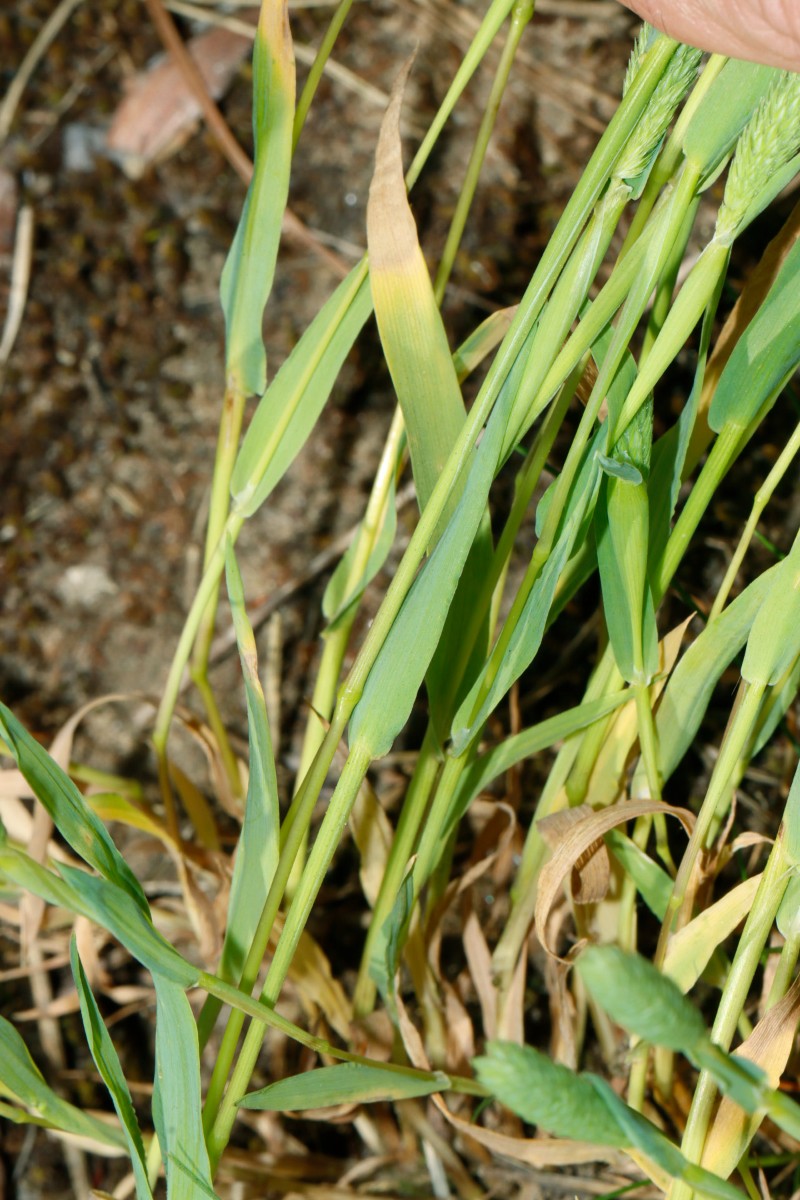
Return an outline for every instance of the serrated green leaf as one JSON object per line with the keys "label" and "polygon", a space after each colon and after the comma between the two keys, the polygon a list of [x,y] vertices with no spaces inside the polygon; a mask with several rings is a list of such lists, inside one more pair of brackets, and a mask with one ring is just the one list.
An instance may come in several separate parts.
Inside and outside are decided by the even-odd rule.
{"label": "serrated green leaf", "polygon": [[8,708],[0,702],[0,733],[14,757],[21,772],[37,798],[50,815],[62,836],[79,856],[108,880],[122,888],[143,913],[149,913],[149,906],[139,883],[113,842],[105,827],[88,805],[74,783],[50,756],[28,733]]}
{"label": "serrated green leaf", "polygon": [[245,812],[235,860],[228,910],[228,918],[219,969],[222,978],[238,980],[255,933],[279,858],[279,830],[280,822],[277,779],[266,705],[259,676],[255,637],[246,613],[242,581],[232,544],[228,544],[226,555],[226,582],[245,686],[248,718],[249,772]]}
{"label": "serrated green leaf", "polygon": [[288,198],[295,100],[295,67],[286,0],[262,0],[253,53],[253,103],[254,169],[237,230],[222,273],[220,291],[226,329],[226,380],[244,394],[262,394],[266,385],[266,359],[262,329],[263,312],[272,286],[284,212]]}
{"label": "serrated green leaf", "polygon": [[625,1147],[631,1143],[589,1081],[530,1047],[503,1042],[488,1042],[487,1055],[476,1058],[473,1064],[480,1082],[504,1104],[529,1124],[538,1126],[554,1135],[608,1146]]}
{"label": "serrated green leaf", "polygon": [[73,933],[70,943],[70,960],[88,1046],[94,1062],[108,1090],[120,1121],[127,1144],[135,1181],[137,1200],[152,1200],[152,1193],[148,1179],[145,1152],[141,1134],[127,1083],[119,1059],[92,992],[78,954],[76,939]]}
{"label": "serrated green leaf", "polygon": [[403,1072],[357,1063],[345,1063],[336,1066],[312,1070],[278,1082],[245,1096],[240,1102],[240,1107],[259,1110],[289,1112],[320,1108],[349,1103],[371,1103],[400,1100],[428,1095],[447,1089],[450,1084],[449,1077],[442,1072],[427,1073],[407,1071]]}
{"label": "serrated green leaf", "polygon": [[610,945],[588,947],[577,959],[576,969],[591,995],[619,1025],[646,1041],[693,1056],[697,1045],[707,1038],[706,1027],[699,1012],[684,996],[672,980],[665,976],[649,960]]}

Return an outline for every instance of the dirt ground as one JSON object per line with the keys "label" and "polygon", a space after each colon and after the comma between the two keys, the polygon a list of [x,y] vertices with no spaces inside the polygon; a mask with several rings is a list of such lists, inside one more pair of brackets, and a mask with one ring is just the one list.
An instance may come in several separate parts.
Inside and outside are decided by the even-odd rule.
{"label": "dirt ground", "polygon": [[[150,769],[147,735],[153,711],[141,697],[159,694],[197,575],[222,391],[223,323],[216,289],[245,191],[205,127],[199,124],[173,152],[134,180],[102,152],[103,139],[130,82],[162,49],[143,5],[133,0],[86,0],[78,5],[27,85],[0,156],[0,169],[34,220],[30,289],[20,329],[2,380],[0,442],[0,697],[45,741],[83,704],[113,692],[128,698],[90,713],[82,725],[75,755],[98,768],[146,778]],[[488,311],[518,299],[571,188],[617,101],[632,31],[631,18],[612,0],[541,0],[502,109],[479,194],[444,307],[453,343]],[[273,732],[284,786],[289,787],[318,649],[319,600],[329,567],[308,578],[308,567],[358,520],[394,404],[386,377],[375,369],[374,334],[366,332],[310,442],[266,507],[247,525],[239,544],[248,602],[257,609],[285,588],[278,620],[260,633],[262,663],[282,680],[279,723]],[[418,47],[406,107],[407,159],[451,78],[482,9],[472,0],[365,0],[354,7],[334,56],[346,73],[325,77],[300,144],[291,188],[291,208],[320,244],[349,264],[363,251],[365,206],[374,149],[387,91],[406,56]],[[444,241],[470,142],[488,92],[490,62],[477,78],[412,198],[424,248],[434,260]],[[285,240],[265,324],[271,377],[336,282],[335,272],[315,249]],[[36,1166],[42,1139],[4,1128],[8,1197],[67,1196],[58,1165]],[[23,0],[0,15],[0,92],[7,90],[29,46],[54,8],[52,0]],[[250,145],[250,71],[243,61],[219,105],[241,144]],[[229,653],[214,670],[227,722],[244,739],[246,723],[237,662]],[[300,48],[317,45],[331,11],[323,4],[291,8],[293,34]],[[0,312],[9,297],[14,220],[0,225]],[[185,17],[179,27],[188,38],[196,29]]]}

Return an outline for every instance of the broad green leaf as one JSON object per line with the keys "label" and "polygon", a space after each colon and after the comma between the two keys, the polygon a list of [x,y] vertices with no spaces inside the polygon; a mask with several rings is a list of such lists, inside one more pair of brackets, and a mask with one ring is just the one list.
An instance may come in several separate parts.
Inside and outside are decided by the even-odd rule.
{"label": "broad green leaf", "polygon": [[670,776],[693,742],[707,709],[713,691],[722,674],[745,643],[751,626],[760,607],[774,586],[776,565],[758,577],[717,617],[702,630],[687,650],[671,675],[656,714],[656,726],[659,748],[659,767],[664,780]]}
{"label": "broad green leaf", "polygon": [[463,493],[447,527],[426,564],[414,582],[368,676],[361,698],[354,711],[350,726],[350,744],[360,741],[376,758],[388,752],[397,734],[406,722],[437,645],[466,560],[482,519],[502,444],[510,396],[503,395],[495,407],[474,456]]}
{"label": "broad green leaf", "polygon": [[684,996],[674,982],[663,974],[648,960],[610,945],[588,947],[577,959],[576,968],[591,995],[619,1025],[646,1041],[693,1056],[697,1044],[706,1039],[706,1028],[700,1013]]}
{"label": "broad green leaf", "polygon": [[152,1193],[148,1180],[145,1150],[130,1093],[119,1059],[92,992],[78,954],[76,940],[74,934],[70,941],[70,959],[72,972],[79,999],[81,1013],[88,1046],[94,1062],[108,1090],[120,1121],[127,1144],[135,1180],[137,1200],[152,1200]]}
{"label": "broad green leaf", "polygon": [[[407,197],[403,173],[399,122],[403,90],[410,66],[410,61],[397,80],[382,124],[367,209],[367,240],[370,264],[369,271],[374,310],[385,357],[404,418],[413,473],[420,509],[424,510],[465,419],[465,409],[456,372]],[[458,500],[456,492],[442,518],[443,524]]]}
{"label": "broad green leaf", "polygon": [[800,241],[788,253],[766,298],[738,341],[719,379],[709,411],[709,423],[715,432],[732,423],[744,429],[768,400],[784,383],[800,362]]}
{"label": "broad green leaf", "polygon": [[478,756],[463,775],[453,798],[447,824],[448,830],[459,822],[476,796],[496,779],[517,764],[594,723],[631,699],[631,693],[626,689],[576,706],[506,739],[488,752]]}
{"label": "broad green leaf", "polygon": [[200,1200],[205,1197],[216,1200],[203,1130],[200,1079],[200,1057],[197,1029],[190,1005],[182,987],[154,975],[156,991],[156,1065],[153,1098],[153,1117],[165,1166],[168,1200]]}
{"label": "broad green leaf", "polygon": [[31,1109],[45,1125],[82,1138],[86,1138],[117,1150],[125,1150],[125,1139],[121,1131],[85,1113],[57,1095],[47,1083],[33,1061],[22,1037],[9,1021],[0,1016],[0,1054],[3,1058],[0,1073],[0,1095],[8,1097]]}
{"label": "broad green leaf", "polygon": [[572,490],[572,496],[559,537],[532,588],[509,640],[506,652],[496,668],[491,657],[455,714],[452,727],[452,742],[454,755],[462,753],[498,703],[533,660],[540,646],[559,579],[574,549],[585,518],[595,503],[601,472],[592,452],[587,455]]}
{"label": "broad green leaf", "polygon": [[373,542],[373,546],[363,570],[355,582],[350,581],[363,527],[363,521],[359,524],[352,541],[330,578],[322,599],[322,611],[328,622],[325,634],[333,631],[359,598],[386,561],[394,541],[397,525],[396,492],[394,479],[392,479],[382,521]]}
{"label": "broad green leaf", "polygon": [[313,1070],[285,1079],[245,1096],[239,1106],[251,1109],[284,1112],[300,1111],[350,1103],[374,1103],[384,1101],[393,1101],[428,1095],[447,1089],[451,1083],[448,1076],[441,1072],[430,1073],[399,1071],[357,1063],[346,1063],[335,1066]]}
{"label": "broad green leaf", "polygon": [[800,536],[798,536],[789,554],[774,570],[773,584],[755,618],[748,638],[742,669],[742,676],[747,682],[771,686],[777,684],[790,669],[800,653]]}
{"label": "broad green leaf", "polygon": [[108,880],[122,887],[142,912],[149,913],[149,906],[139,883],[113,842],[105,827],[88,805],[74,783],[37,742],[28,733],[8,708],[0,702],[0,735],[8,746],[20,770],[37,798],[50,815],[62,836],[79,856]]}
{"label": "broad green leaf", "polygon": [[529,1124],[538,1126],[557,1136],[609,1146],[624,1147],[631,1144],[606,1105],[586,1078],[551,1060],[531,1047],[502,1042],[488,1042],[486,1055],[476,1058],[473,1063],[479,1081],[505,1105]]}
{"label": "broad green leaf", "polygon": [[262,0],[253,53],[253,103],[254,169],[240,220],[221,278],[221,299],[226,325],[226,382],[244,395],[264,392],[267,368],[262,329],[263,312],[272,286],[284,212],[288,197],[295,99],[295,67],[286,0]]}
{"label": "broad green leaf", "polygon": [[713,83],[691,118],[683,138],[683,147],[686,157],[702,167],[703,175],[710,180],[719,165],[724,161],[756,107],[779,73],[776,69],[738,60],[730,59]]}
{"label": "broad green leaf", "polygon": [[222,978],[238,980],[259,921],[278,861],[280,817],[275,763],[266,706],[259,676],[255,636],[246,614],[242,581],[232,544],[228,544],[226,558],[226,582],[245,685],[248,718],[249,772],[245,814],[237,849],[228,908],[228,918],[219,971]]}
{"label": "broad green leaf", "polygon": [[261,505],[288,469],[310,434],[328,398],[343,363],[373,307],[364,264],[358,264],[337,288],[307,329],[259,402],[237,457],[231,481],[231,491],[234,510],[245,518],[252,515]]}

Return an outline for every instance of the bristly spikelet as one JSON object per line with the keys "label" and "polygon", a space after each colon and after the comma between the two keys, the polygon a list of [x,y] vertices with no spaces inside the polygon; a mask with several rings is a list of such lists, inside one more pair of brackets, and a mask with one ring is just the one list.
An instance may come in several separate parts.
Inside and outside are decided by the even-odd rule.
{"label": "bristly spikelet", "polygon": [[[635,179],[647,165],[649,160],[660,145],[675,112],[695,79],[703,51],[682,44],[677,49],[615,168],[615,176],[625,180]],[[630,71],[637,54],[636,49],[631,59]]]}
{"label": "bristly spikelet", "polygon": [[777,172],[781,170],[800,149],[800,75],[793,72],[781,72],[747,124],[737,144],[717,222],[716,236],[722,240],[734,237],[749,208]]}
{"label": "bristly spikelet", "polygon": [[623,87],[623,96],[626,94],[638,71],[649,43],[654,32],[652,26],[644,22],[641,28],[631,53],[627,67]]}

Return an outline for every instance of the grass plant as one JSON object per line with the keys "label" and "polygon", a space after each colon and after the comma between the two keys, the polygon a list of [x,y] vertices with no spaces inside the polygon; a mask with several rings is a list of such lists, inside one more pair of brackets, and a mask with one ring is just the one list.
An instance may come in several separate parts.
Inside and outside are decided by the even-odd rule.
{"label": "grass plant", "polygon": [[[623,95],[515,308],[492,316],[454,351],[440,306],[532,1],[493,0],[407,174],[399,127],[409,62],[399,72],[377,146],[366,228],[368,254],[325,301],[286,362],[271,376],[262,339],[292,171],[321,70],[350,7],[342,2],[297,106],[290,22],[280,0],[262,0],[253,64],[254,174],[222,278],[226,386],[201,579],[168,673],[153,731],[161,795],[132,801],[112,782],[106,809],[122,820],[156,829],[175,858],[189,911],[200,906],[169,740],[182,676],[189,667],[243,819],[231,873],[219,959],[181,955],[159,931],[160,921],[90,798],[2,706],[3,749],[60,837],[42,857],[4,834],[0,866],[6,897],[27,895],[105,929],[150,975],[155,996],[155,1074],[149,1119],[138,1112],[74,936],[69,955],[88,1047],[118,1120],[109,1124],[67,1102],[48,1085],[12,1024],[3,1020],[2,1116],[43,1125],[129,1155],[137,1200],[153,1196],[162,1169],[169,1198],[223,1195],[226,1151],[242,1111],[290,1112],[389,1103],[427,1129],[426,1105],[448,1123],[467,1167],[450,1164],[460,1195],[477,1195],[475,1142],[526,1164],[614,1159],[677,1200],[696,1194],[728,1200],[754,1188],[746,1160],[766,1119],[772,1150],[796,1150],[800,1109],[778,1086],[790,1057],[798,1013],[800,790],[793,711],[800,682],[800,538],[785,529],[779,559],[759,574],[749,560],[758,522],[800,449],[797,421],[761,483],[717,594],[694,610],[684,594],[700,594],[685,564],[727,477],[759,441],[771,410],[796,403],[787,387],[800,359],[800,261],[796,213],[772,252],[772,269],[746,285],[748,320],[721,326],[732,247],[800,168],[800,76],[699,54],[645,27],[634,48]],[[289,796],[282,796],[236,548],[242,527],[270,497],[314,428],[350,350],[372,314],[398,401],[362,520],[324,595],[323,648],[298,774]],[[431,279],[413,215],[413,187],[468,82],[505,26],[505,41],[441,259]],[[351,827],[361,861],[364,928],[360,965],[343,984],[310,934],[320,889]],[[525,729],[507,719],[558,649],[566,614],[599,581],[600,610],[582,694]],[[209,678],[209,652],[223,579],[239,647],[249,726],[249,760],[240,762]],[[757,844],[735,799],[755,758],[788,743],[775,772],[769,834]],[[728,696],[731,711],[701,795],[671,781],[698,742],[713,697]],[[398,815],[389,822],[370,785],[399,739],[416,753]],[[526,986],[533,960],[551,985],[552,1047],[525,1047]],[[314,1055],[314,1069],[253,1084],[267,1033]],[[484,931],[469,888],[485,873],[509,893],[501,930]],[[407,548],[395,554],[397,482],[410,470],[420,511]],[[497,791],[508,772],[537,756],[538,792],[516,808]],[[460,994],[441,965],[442,927],[461,904]],[[320,1018],[325,1037],[278,1013],[290,978]],[[494,1099],[543,1134],[537,1140],[482,1124],[481,1112]],[[474,1004],[482,1013],[470,1036],[484,1052],[466,1062],[447,1025]],[[664,385],[687,355],[695,371],[675,415]],[[359,1050],[376,1009],[392,1033],[379,1052]],[[731,866],[748,846],[757,881],[732,882]],[[717,213],[710,238],[698,243],[699,208]],[[536,545],[526,549],[522,520],[535,509]],[[358,613],[383,588],[365,636]],[[408,742],[412,712],[425,722],[417,744]],[[468,404],[463,383],[474,372],[482,378]],[[729,1051],[741,1029],[754,1029],[738,1054]],[[334,785],[317,828],[314,821],[327,783]],[[678,286],[690,244],[700,252]],[[259,402],[242,438],[247,400]],[[780,953],[771,984],[764,959]],[[579,1072],[584,1051],[598,1070]]]}

